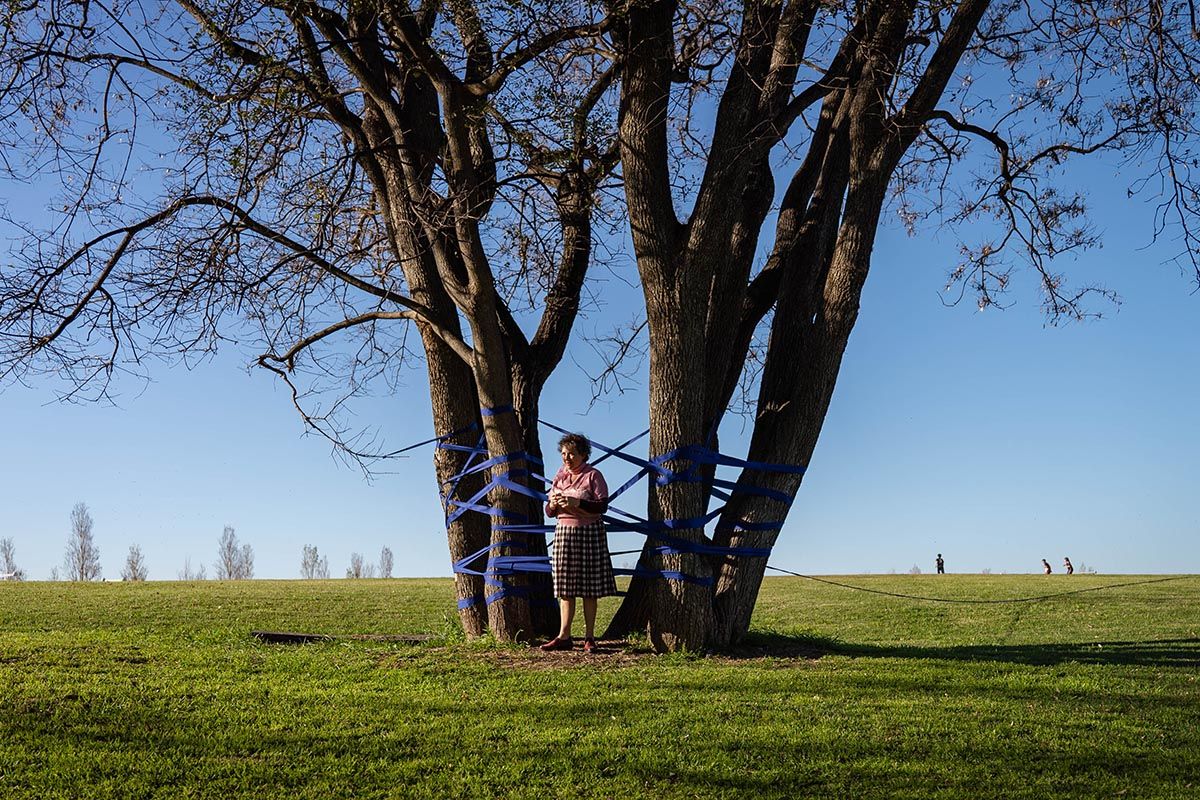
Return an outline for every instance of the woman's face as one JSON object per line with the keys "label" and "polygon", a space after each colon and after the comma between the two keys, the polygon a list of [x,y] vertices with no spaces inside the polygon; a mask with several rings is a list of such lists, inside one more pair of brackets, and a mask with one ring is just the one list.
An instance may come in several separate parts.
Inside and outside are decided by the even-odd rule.
{"label": "woman's face", "polygon": [[584,457],[571,445],[564,445],[560,451],[563,464],[569,471],[577,471],[585,462]]}

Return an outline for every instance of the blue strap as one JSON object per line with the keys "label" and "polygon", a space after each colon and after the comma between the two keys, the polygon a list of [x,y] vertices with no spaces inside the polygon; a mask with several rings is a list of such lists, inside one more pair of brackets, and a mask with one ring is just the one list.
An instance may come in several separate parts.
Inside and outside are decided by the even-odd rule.
{"label": "blue strap", "polygon": [[[457,490],[459,484],[464,477],[464,473],[461,470],[460,473],[451,479],[452,483],[443,498],[443,507],[448,513],[450,499]],[[479,443],[471,456],[467,460],[465,467],[469,468],[473,459],[479,455],[479,449],[484,443],[484,435],[480,434]],[[443,442],[437,446],[449,449],[459,449],[461,446],[456,445],[448,446]],[[449,527],[451,520],[447,520],[447,529]]]}
{"label": "blue strap", "polygon": [[445,440],[477,428],[477,423],[473,422],[468,425],[446,434],[439,436],[411,445],[405,447],[382,456],[384,458],[389,458],[431,443],[437,443],[438,447],[443,444]]}
{"label": "blue strap", "polygon": [[[530,522],[526,515],[489,506],[482,498],[498,486],[542,502],[547,496],[516,479],[532,477],[546,484],[550,480],[530,469],[496,469],[519,459],[541,467],[542,462],[523,451],[490,457],[483,436],[475,447],[449,443],[444,440],[462,431],[435,439],[439,448],[469,453],[468,465],[453,478],[444,498],[448,525],[470,510],[509,520],[492,525],[492,531],[547,535],[555,526]],[[783,491],[711,477],[707,482],[710,493],[724,504],[700,517],[651,521],[609,505],[609,514],[604,517],[609,532],[635,532],[660,542],[652,550],[663,555],[695,554],[704,556],[769,558],[771,547],[719,546],[706,539],[695,541],[672,535],[672,531],[703,528],[720,516],[735,493],[765,497],[790,505],[794,499]],[[710,465],[798,475],[805,471],[803,466],[754,462],[722,455],[705,446],[685,446],[649,459],[637,458],[622,450],[648,434],[648,429],[613,449],[589,439],[592,446],[605,454],[595,464],[614,456],[636,467],[637,473],[609,496],[610,501],[629,490],[648,474],[661,486],[677,482],[703,482],[700,467]],[[508,587],[503,579],[520,573],[550,573],[550,558],[543,555],[490,555],[500,547],[523,547],[519,542],[507,541],[490,545],[454,564],[454,571],[481,576],[493,594],[459,599],[459,608],[529,593],[530,587]],[[715,579],[698,577],[671,570],[653,570],[640,565],[634,569],[614,569],[615,574],[683,581],[711,587]],[[492,470],[490,483],[465,502],[452,497],[464,476]],[[780,530],[783,521],[735,522],[731,532],[770,532]],[[480,410],[484,417],[513,411],[511,405]],[[664,465],[677,461],[691,462],[685,469],[672,470]],[[471,568],[470,564],[487,554],[488,560],[482,570]],[[570,432],[542,419],[541,424],[565,434]],[[640,552],[632,549],[611,554],[618,555]]]}
{"label": "blue strap", "polygon": [[[649,434],[650,429],[647,429],[614,448],[617,451],[622,451],[631,444]],[[593,466],[597,465],[612,456],[613,452],[607,452],[593,463]],[[596,446],[594,442],[592,446]]]}
{"label": "blue strap", "polygon": [[640,566],[634,569],[617,568],[613,569],[614,574],[628,575],[636,577],[655,578],[662,578],[687,582],[702,586],[714,586],[714,579],[688,575],[682,572],[667,570],[654,570]]}

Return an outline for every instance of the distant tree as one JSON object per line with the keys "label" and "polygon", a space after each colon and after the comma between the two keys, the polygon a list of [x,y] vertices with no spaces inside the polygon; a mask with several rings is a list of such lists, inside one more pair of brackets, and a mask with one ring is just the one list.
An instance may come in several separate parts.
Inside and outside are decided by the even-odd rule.
{"label": "distant tree", "polygon": [[178,576],[179,580],[184,581],[202,581],[207,579],[206,567],[201,563],[197,569],[193,570],[190,562],[190,557],[186,557],[183,569],[179,571]]}
{"label": "distant tree", "polygon": [[248,543],[239,545],[235,530],[232,526],[226,525],[220,540],[218,561],[214,564],[216,571],[216,580],[241,580],[253,578],[253,566],[254,556],[252,548]]}
{"label": "distant tree", "polygon": [[304,545],[301,568],[302,579],[329,579],[328,557],[320,556],[316,545]]}
{"label": "distant tree", "polygon": [[71,531],[68,541],[64,563],[67,579],[75,581],[93,581],[101,578],[102,570],[99,561],[99,551],[93,539],[93,520],[86,504],[81,502],[75,505],[71,513]]}
{"label": "distant tree", "polygon": [[4,538],[0,540],[0,579],[23,581],[25,578],[25,573],[15,564],[15,554],[13,540],[12,538]]}
{"label": "distant tree", "polygon": [[393,555],[391,550],[386,546],[382,548],[379,565],[379,578],[391,578],[393,570]]}
{"label": "distant tree", "polygon": [[241,579],[252,579],[254,572],[254,554],[252,546],[247,543],[243,543],[240,550]]}
{"label": "distant tree", "polygon": [[124,568],[122,569],[121,576],[123,581],[146,581],[148,576],[148,571],[144,562],[142,553],[139,545],[133,544],[130,547]]}
{"label": "distant tree", "polygon": [[52,567],[49,575],[48,580],[52,582],[56,582],[60,580],[60,575],[59,571],[57,567]]}
{"label": "distant tree", "polygon": [[918,575],[922,574],[922,570],[918,565],[914,564],[909,570],[909,574],[914,575]]}
{"label": "distant tree", "polygon": [[362,554],[356,552],[351,554],[351,562],[346,572],[346,577],[354,579],[369,578],[375,577],[376,571],[375,565],[365,563]]}

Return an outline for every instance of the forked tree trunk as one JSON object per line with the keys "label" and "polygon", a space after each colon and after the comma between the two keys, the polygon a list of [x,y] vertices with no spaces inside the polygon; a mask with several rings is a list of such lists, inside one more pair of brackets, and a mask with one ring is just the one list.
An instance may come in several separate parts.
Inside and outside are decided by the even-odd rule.
{"label": "forked tree trunk", "polygon": [[[847,210],[824,290],[823,309],[815,323],[785,314],[777,314],[760,396],[760,408],[771,409],[759,417],[752,438],[748,461],[807,465],[816,446],[850,334],[854,325],[867,272],[886,181],[874,180],[866,187],[852,188],[847,199]],[[737,643],[747,632],[767,562],[765,558],[737,556],[722,560],[716,591],[714,645],[727,647]],[[789,505],[772,498],[742,493],[735,494],[719,521],[716,543],[723,546],[765,548],[774,546],[779,531],[736,530],[739,523],[783,525]],[[738,481],[746,485],[770,488],[794,499],[802,476],[787,473],[746,470]]]}
{"label": "forked tree trunk", "polygon": [[[650,453],[657,456],[700,442],[703,398],[703,313],[698,291],[686,291],[688,280],[664,281],[662,286],[645,280],[649,311],[648,320],[651,338],[650,369]],[[647,632],[657,651],[700,650],[706,646],[712,625],[711,598],[711,567],[707,559],[692,552],[651,556],[658,569],[682,575],[654,579]],[[651,484],[649,495],[649,517],[652,522],[695,519],[703,515],[705,507],[703,486],[696,481],[673,481],[663,485]],[[672,537],[695,542],[704,538],[702,526],[673,527],[667,531]],[[663,463],[667,470],[679,474],[695,467],[689,458],[676,458]],[[650,540],[651,546],[663,543]]]}
{"label": "forked tree trunk", "polygon": [[[440,436],[462,431],[447,443],[471,446],[477,444],[479,436],[479,410],[470,369],[436,335],[422,331],[425,348],[435,432]],[[465,633],[470,637],[480,636],[486,631],[487,617],[484,605],[484,583],[480,576],[456,572],[454,578],[459,617]],[[469,511],[447,525],[447,538],[451,562],[458,562],[489,544],[490,530],[489,517]],[[454,479],[467,466],[469,455],[460,451],[439,448],[434,450],[434,465],[439,494],[443,495],[453,487],[457,498],[470,498],[484,486],[484,476],[480,474],[465,476],[455,486]]]}
{"label": "forked tree trunk", "polygon": [[[511,371],[491,294],[477,291],[474,296],[478,305],[470,310],[474,350],[474,378],[481,406],[494,412],[483,417],[484,438],[491,457],[521,453],[524,449],[524,437],[513,406]],[[531,612],[531,582],[527,573],[495,575],[503,586],[485,585],[485,593],[488,598],[488,627],[493,636],[503,641],[527,641],[537,634]],[[490,560],[497,557],[529,555],[537,536],[525,533],[497,530],[497,526],[510,523],[512,519],[499,515],[491,516],[492,527]],[[495,509],[522,512],[529,508],[527,497],[497,484],[488,495],[488,504]],[[516,483],[528,481],[521,473],[529,467],[527,460],[518,457],[490,469],[493,476],[510,473],[509,478]]]}
{"label": "forked tree trunk", "polygon": [[[839,230],[827,276],[821,281],[822,293],[815,303],[806,301],[803,285],[782,288],[760,394],[759,411],[750,450],[750,461],[809,463],[827,412],[848,340],[855,325],[883,203],[896,165],[917,136],[925,115],[933,110],[988,5],[988,0],[967,0],[958,7],[921,82],[891,125],[883,125],[888,112],[883,103],[913,11],[913,2],[886,4],[877,26],[869,25],[877,46],[868,48],[862,78],[852,91],[850,107],[850,179]],[[746,633],[766,564],[765,559],[731,558],[721,566],[716,599],[716,642],[727,647]],[[772,499],[750,497],[731,505],[719,528],[719,543],[756,546],[772,543],[777,534],[739,534],[733,529],[738,519],[783,521],[787,509]],[[739,480],[764,481],[794,497],[800,481],[750,473]]]}
{"label": "forked tree trunk", "polygon": [[[531,383],[524,378],[524,371],[517,367],[513,372],[513,391],[516,416],[523,438],[523,449],[530,458],[528,468],[531,473],[526,483],[529,487],[545,492],[546,486],[531,474],[536,471],[544,476],[553,466],[544,460],[539,437],[539,406],[537,393]],[[532,573],[527,575],[529,590],[532,631],[536,636],[551,636],[558,631],[560,618],[550,575],[542,573]],[[531,525],[544,522],[544,510],[542,502],[526,497],[526,518]],[[531,534],[527,536],[529,555],[548,556],[547,539],[545,535]],[[540,468],[536,461],[542,461]]]}

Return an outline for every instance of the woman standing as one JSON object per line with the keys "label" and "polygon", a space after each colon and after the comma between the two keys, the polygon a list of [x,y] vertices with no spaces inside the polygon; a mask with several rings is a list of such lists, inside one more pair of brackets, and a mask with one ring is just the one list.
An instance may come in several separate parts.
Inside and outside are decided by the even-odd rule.
{"label": "woman standing", "polygon": [[617,594],[602,516],[608,508],[608,488],[602,474],[587,462],[591,452],[590,442],[581,434],[567,434],[558,443],[563,465],[553,479],[546,508],[546,515],[557,518],[552,563],[554,590],[560,606],[560,631],[555,638],[540,647],[544,650],[570,650],[574,644],[571,630],[575,609],[575,597],[582,597],[585,625],[584,652],[594,650],[594,627],[598,598]]}

